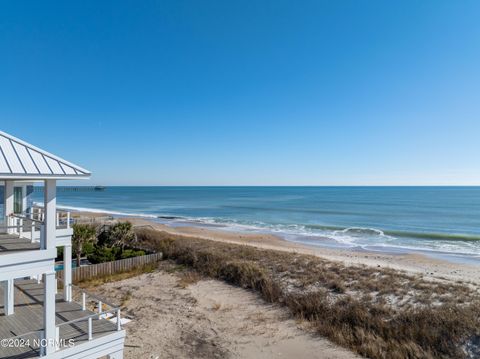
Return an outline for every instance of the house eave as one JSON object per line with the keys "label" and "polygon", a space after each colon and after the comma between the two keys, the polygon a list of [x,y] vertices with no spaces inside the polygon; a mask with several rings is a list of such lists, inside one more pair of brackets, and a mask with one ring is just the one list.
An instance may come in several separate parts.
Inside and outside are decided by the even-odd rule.
{"label": "house eave", "polygon": [[89,171],[77,165],[63,159],[47,151],[45,151],[14,136],[6,133],[0,130],[0,135],[4,136],[22,145],[27,147],[44,154],[53,159],[69,166],[76,169],[78,172],[82,172],[82,176],[84,174],[88,175]]}
{"label": "house eave", "polygon": [[58,180],[86,180],[91,178],[90,174],[82,175],[58,175],[54,174],[50,175],[47,174],[37,175],[15,174],[0,174],[0,180],[49,180],[53,179]]}

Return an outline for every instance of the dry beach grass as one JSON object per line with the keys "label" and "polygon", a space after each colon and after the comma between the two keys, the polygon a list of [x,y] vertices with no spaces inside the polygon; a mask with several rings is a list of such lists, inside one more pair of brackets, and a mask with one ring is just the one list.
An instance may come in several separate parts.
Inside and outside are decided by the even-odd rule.
{"label": "dry beach grass", "polygon": [[[196,239],[153,230],[144,229],[137,231],[141,246],[162,251],[166,257],[191,268],[201,275],[222,280],[235,285],[256,291],[268,302],[281,304],[287,307],[294,316],[309,321],[319,334],[368,358],[471,358],[478,357],[480,299],[476,288],[463,283],[456,283],[444,280],[436,280],[391,269],[356,265],[346,265],[341,263],[303,254],[261,249],[243,245],[223,243],[202,239]],[[186,285],[196,278],[185,278]]]}
{"label": "dry beach grass", "polygon": [[179,359],[202,358],[206,359],[217,358],[257,358],[261,359],[286,358],[354,359],[358,357],[351,352],[313,334],[307,323],[293,320],[287,309],[279,305],[266,303],[254,292],[203,276],[189,267],[166,260],[158,263],[155,269],[148,268],[148,273],[126,275],[104,278],[101,286],[97,281],[82,283],[91,291],[121,306],[123,315],[133,320],[124,326],[127,332],[125,351],[125,358],[172,358]]}

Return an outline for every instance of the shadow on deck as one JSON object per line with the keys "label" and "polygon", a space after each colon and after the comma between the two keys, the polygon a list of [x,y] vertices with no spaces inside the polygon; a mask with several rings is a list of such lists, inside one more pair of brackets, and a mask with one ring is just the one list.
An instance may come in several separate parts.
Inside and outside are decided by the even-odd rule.
{"label": "shadow on deck", "polygon": [[[4,299],[3,286],[0,290],[0,339],[9,338],[35,331],[41,331],[43,328],[43,299],[44,293],[43,284],[39,284],[35,281],[31,280],[16,280],[15,285],[15,313],[9,316],[4,315],[3,303]],[[57,294],[56,299],[56,323],[59,328],[59,339],[67,341],[73,339],[75,346],[88,342],[88,320],[84,320],[70,324],[62,325],[60,324],[87,317],[94,314],[91,310],[83,310],[80,304],[73,302],[65,302],[62,295]],[[0,347],[0,358],[34,358],[40,356],[39,348],[33,345],[21,347],[15,346],[11,348]],[[108,320],[96,318],[92,320],[92,327],[93,339],[110,334],[117,331],[117,325]],[[33,334],[21,339],[30,339],[30,345],[38,334]]]}
{"label": "shadow on deck", "polygon": [[32,250],[36,250],[40,249],[40,242],[31,242],[31,240],[24,238],[20,238],[19,234],[0,234],[0,255],[7,253],[22,251]]}

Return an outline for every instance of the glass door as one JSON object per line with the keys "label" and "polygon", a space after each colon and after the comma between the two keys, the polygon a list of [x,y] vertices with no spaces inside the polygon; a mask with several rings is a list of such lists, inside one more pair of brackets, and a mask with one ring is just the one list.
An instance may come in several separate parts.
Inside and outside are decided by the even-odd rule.
{"label": "glass door", "polygon": [[14,187],[14,213],[17,214],[21,214],[23,211],[23,188],[21,187]]}

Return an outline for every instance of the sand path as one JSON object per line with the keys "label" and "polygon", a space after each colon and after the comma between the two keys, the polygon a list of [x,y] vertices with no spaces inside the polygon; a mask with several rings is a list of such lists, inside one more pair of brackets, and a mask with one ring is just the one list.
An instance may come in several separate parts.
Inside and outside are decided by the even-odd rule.
{"label": "sand path", "polygon": [[252,292],[214,280],[203,280],[187,285],[178,273],[168,273],[163,270],[103,285],[94,289],[97,293],[117,302],[123,302],[124,314],[132,318],[132,322],[126,325],[127,334],[125,358],[148,358],[332,358],[343,359],[358,358],[354,354],[331,343],[327,340],[313,334],[302,324],[290,319],[286,310],[275,305],[269,305]]}

